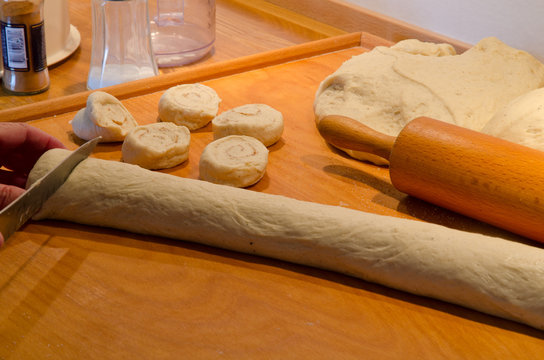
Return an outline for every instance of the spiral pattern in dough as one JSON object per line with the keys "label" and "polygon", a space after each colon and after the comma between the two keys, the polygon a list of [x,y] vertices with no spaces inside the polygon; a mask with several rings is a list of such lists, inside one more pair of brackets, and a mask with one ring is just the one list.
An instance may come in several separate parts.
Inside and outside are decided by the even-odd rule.
{"label": "spiral pattern in dough", "polygon": [[245,135],[254,137],[261,141],[265,146],[269,146],[277,142],[281,137],[284,127],[283,117],[282,113],[266,104],[246,104],[223,112],[212,120],[214,138],[217,139],[230,135]]}
{"label": "spiral pattern in dough", "polygon": [[88,96],[85,108],[81,109],[75,116],[71,123],[75,135],[84,140],[89,140],[99,136],[103,137],[101,142],[110,142],[123,141],[128,132],[138,125],[134,118],[118,99],[108,93],[100,91],[95,91]]}
{"label": "spiral pattern in dough", "polygon": [[170,88],[164,92],[159,101],[159,116],[162,122],[172,122],[178,125],[184,125],[190,130],[195,130],[205,126],[217,115],[221,100],[215,91],[210,87],[200,84],[184,84]]}
{"label": "spiral pattern in dough", "polygon": [[130,131],[123,143],[122,150],[123,161],[131,164],[135,164],[147,169],[161,169],[173,167],[187,160],[189,152],[190,138],[190,133],[186,126],[179,126],[172,123],[156,123],[147,125],[140,126]]}
{"label": "spiral pattern in dough", "polygon": [[265,172],[268,161],[268,149],[258,140],[252,137],[240,135],[231,135],[226,137],[216,140],[207,145],[202,154],[200,160],[199,168],[200,172],[200,178],[209,182],[237,187],[246,187],[254,184],[262,178]]}

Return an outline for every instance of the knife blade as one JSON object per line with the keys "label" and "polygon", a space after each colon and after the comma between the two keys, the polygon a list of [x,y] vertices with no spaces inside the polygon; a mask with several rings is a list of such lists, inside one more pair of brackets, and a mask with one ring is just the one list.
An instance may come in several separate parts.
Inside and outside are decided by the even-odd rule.
{"label": "knife blade", "polygon": [[19,197],[0,212],[0,245],[1,243],[1,235],[5,241],[27,221],[40,210],[45,201],[63,184],[76,166],[90,155],[102,137],[97,137],[87,142],[74,151],[58,165],[41,178],[34,183]]}

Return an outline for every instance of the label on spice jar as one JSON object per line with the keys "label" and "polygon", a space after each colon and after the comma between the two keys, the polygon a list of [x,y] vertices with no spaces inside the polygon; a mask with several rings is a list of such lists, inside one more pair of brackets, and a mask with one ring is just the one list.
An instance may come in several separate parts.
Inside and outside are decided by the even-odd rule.
{"label": "label on spice jar", "polygon": [[31,35],[31,42],[32,52],[31,50],[32,57],[33,69],[35,72],[39,72],[43,70],[47,67],[47,63],[45,41],[44,23],[43,21],[30,27]]}
{"label": "label on spice jar", "polygon": [[4,22],[0,22],[0,27],[2,42],[3,60],[4,68],[15,71],[29,71],[30,69],[28,55],[26,28],[25,24],[8,24]]}

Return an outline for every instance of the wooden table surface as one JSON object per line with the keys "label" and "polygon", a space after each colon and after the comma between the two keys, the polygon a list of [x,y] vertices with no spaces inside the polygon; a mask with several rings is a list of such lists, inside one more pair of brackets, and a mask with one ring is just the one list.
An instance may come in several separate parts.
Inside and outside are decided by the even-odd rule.
{"label": "wooden table surface", "polygon": [[[489,359],[494,358],[533,359],[544,358],[544,333],[529,327],[430,299],[422,298],[330,272],[193,244],[56,221],[30,223],[0,251],[0,359],[222,359],[299,359],[303,358],[320,359]],[[312,124],[311,99],[321,76],[360,49],[346,50],[327,57],[277,66],[254,72],[244,72],[244,64],[229,78],[219,70],[232,59],[276,49],[270,56],[280,56],[284,47],[342,34],[346,31],[297,14],[273,4],[279,1],[218,1],[217,6],[217,39],[215,53],[198,64],[183,68],[162,70],[166,80],[171,81],[173,75],[188,79],[191,71],[202,72],[199,66],[208,64],[219,77],[205,82],[222,93],[222,111],[246,101],[268,101],[296,120],[287,127],[283,140],[271,151],[271,168],[264,179],[252,190],[281,193],[306,200],[315,199],[316,189],[286,185],[286,178],[297,178],[296,169],[320,179],[319,198],[322,202],[363,209],[387,215],[434,220],[449,225],[460,224],[457,216],[406,198],[390,185],[387,169],[356,161],[331,150],[320,141]],[[82,33],[82,46],[72,57],[51,69],[52,87],[47,93],[30,97],[2,96],[2,109],[29,109],[24,106],[80,93],[84,95],[90,50],[90,16],[89,1],[70,1],[72,22]],[[72,111],[38,120],[33,124],[57,136],[71,149],[78,145],[66,122],[74,115]],[[141,99],[133,95],[124,102],[141,123],[153,121],[155,110],[148,104],[155,104],[161,92],[152,92]],[[186,177],[197,177],[197,154],[211,137],[209,130],[196,134],[190,162],[169,172]],[[307,93],[298,91],[288,102],[285,94],[274,93],[267,78],[279,76],[289,80],[290,73],[295,88],[300,77],[309,84]],[[390,28],[391,41],[408,34],[423,38],[441,38],[395,22]],[[120,150],[118,145],[100,145],[96,156],[119,161]],[[313,140],[297,142],[301,133],[311,134]],[[83,97],[76,97],[69,100],[80,106]],[[362,17],[375,19],[375,15],[362,12]],[[340,192],[346,195],[340,199],[334,195]]]}

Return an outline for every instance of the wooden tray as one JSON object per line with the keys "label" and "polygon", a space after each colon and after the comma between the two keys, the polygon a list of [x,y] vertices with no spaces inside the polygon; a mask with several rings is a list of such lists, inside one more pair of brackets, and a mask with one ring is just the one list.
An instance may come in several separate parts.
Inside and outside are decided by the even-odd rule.
{"label": "wooden tray", "polygon": [[[415,296],[330,272],[194,244],[57,221],[31,222],[9,240],[0,253],[0,358],[53,357],[57,359],[156,358],[247,358],[376,359],[503,358],[514,359],[541,358],[544,354],[543,333],[529,327],[442,302]],[[299,199],[347,207],[375,213],[434,222],[462,229],[493,233],[497,230],[406,196],[395,190],[390,183],[387,169],[355,160],[329,147],[320,137],[315,127],[312,105],[317,85],[344,61],[377,45],[390,45],[385,40],[363,33],[356,33],[276,51],[104,89],[121,99],[140,124],[156,122],[158,101],[165,88],[184,82],[201,82],[215,89],[222,99],[220,111],[248,103],[266,103],[284,113],[286,127],[281,141],[270,148],[269,164],[265,177],[249,190],[284,195]],[[73,134],[68,122],[84,104],[88,92],[1,112],[0,118],[15,121],[26,121],[58,137],[71,149],[82,143]],[[198,178],[198,159],[205,145],[213,139],[209,126],[192,134],[189,162],[164,172],[184,177]],[[93,156],[104,159],[121,160],[121,144],[100,144]]]}

